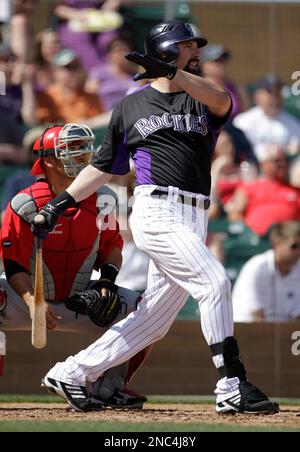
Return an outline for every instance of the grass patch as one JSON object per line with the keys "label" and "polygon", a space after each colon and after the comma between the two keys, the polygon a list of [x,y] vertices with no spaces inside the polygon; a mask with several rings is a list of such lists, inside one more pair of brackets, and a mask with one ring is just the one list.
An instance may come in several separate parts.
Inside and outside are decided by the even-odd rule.
{"label": "grass patch", "polygon": [[62,398],[58,396],[45,394],[46,395],[7,395],[1,394],[0,397],[0,403],[50,403],[48,404],[55,403],[66,403]]}
{"label": "grass patch", "polygon": [[99,422],[76,421],[72,422],[53,422],[17,421],[2,421],[0,424],[0,432],[108,432],[149,432],[150,436],[154,432],[179,432],[183,433],[188,432],[300,432],[300,428],[261,427],[254,427],[238,426],[215,424],[192,424],[186,425],[181,424],[161,423],[133,424],[121,422],[116,423],[110,422],[103,423]]}
{"label": "grass patch", "polygon": [[[176,396],[170,395],[166,396],[158,395],[149,395],[148,398],[148,403],[153,404],[204,404],[215,405],[215,396]],[[62,398],[58,396],[45,394],[46,395],[8,395],[0,394],[0,403],[66,403]],[[296,399],[282,398],[270,397],[276,401],[282,406],[286,405],[293,406],[300,406],[300,399]]]}
{"label": "grass patch", "polygon": [[213,396],[174,396],[172,395],[168,396],[154,395],[150,395],[152,396],[147,396],[148,400],[148,403],[159,404],[211,404],[215,404],[215,397]]}

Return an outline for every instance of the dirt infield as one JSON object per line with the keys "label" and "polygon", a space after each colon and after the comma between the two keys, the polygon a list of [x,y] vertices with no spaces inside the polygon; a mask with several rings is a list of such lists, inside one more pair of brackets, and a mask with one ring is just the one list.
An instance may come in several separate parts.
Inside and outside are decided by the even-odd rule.
{"label": "dirt infield", "polygon": [[268,416],[259,416],[241,415],[237,414],[232,416],[217,415],[214,411],[214,405],[190,404],[146,404],[144,410],[131,410],[129,415],[129,410],[115,410],[107,409],[103,411],[95,413],[77,413],[69,409],[67,405],[61,404],[21,403],[0,403],[0,422],[5,420],[16,421],[20,420],[43,421],[86,421],[113,422],[148,423],[162,423],[164,422],[182,424],[219,424],[230,425],[286,428],[293,427],[300,428],[300,406],[284,406],[279,414]]}

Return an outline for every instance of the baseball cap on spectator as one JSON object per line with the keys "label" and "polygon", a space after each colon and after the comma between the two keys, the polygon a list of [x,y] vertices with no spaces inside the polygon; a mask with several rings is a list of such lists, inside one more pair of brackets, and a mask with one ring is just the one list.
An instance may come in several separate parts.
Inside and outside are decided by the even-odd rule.
{"label": "baseball cap on spectator", "polygon": [[79,62],[78,56],[71,50],[69,49],[63,49],[54,57],[53,62],[54,67],[65,67],[75,62]]}
{"label": "baseball cap on spectator", "polygon": [[229,60],[230,56],[230,52],[221,45],[217,44],[210,44],[212,45],[208,45],[202,49],[200,57],[200,61],[202,62],[211,61],[216,61],[221,60],[225,61]]}
{"label": "baseball cap on spectator", "polygon": [[273,74],[269,74],[259,80],[258,81],[255,86],[255,90],[261,90],[272,91],[275,89],[281,89],[284,85],[284,83],[278,78]]}

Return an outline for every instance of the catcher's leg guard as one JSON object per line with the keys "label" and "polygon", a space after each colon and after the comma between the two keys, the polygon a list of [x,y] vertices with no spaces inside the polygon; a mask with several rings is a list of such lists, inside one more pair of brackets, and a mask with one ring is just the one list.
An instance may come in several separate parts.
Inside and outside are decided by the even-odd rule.
{"label": "catcher's leg guard", "polygon": [[142,408],[145,401],[147,401],[146,397],[142,396],[135,392],[129,390],[125,387],[149,355],[153,346],[147,347],[137,354],[127,362],[120,365],[105,372],[104,375],[91,384],[89,389],[92,396],[104,402],[108,406],[119,408]]}
{"label": "catcher's leg guard", "polygon": [[134,375],[146,360],[150,354],[153,348],[153,344],[145,348],[138,353],[129,360],[128,372],[127,373],[125,383],[126,385],[130,382]]}
{"label": "catcher's leg guard", "polygon": [[125,386],[125,381],[129,366],[128,361],[118,366],[110,369],[105,372],[104,375],[91,384],[91,393],[94,397],[98,398],[103,401],[107,401],[114,395],[115,391],[122,391]]}

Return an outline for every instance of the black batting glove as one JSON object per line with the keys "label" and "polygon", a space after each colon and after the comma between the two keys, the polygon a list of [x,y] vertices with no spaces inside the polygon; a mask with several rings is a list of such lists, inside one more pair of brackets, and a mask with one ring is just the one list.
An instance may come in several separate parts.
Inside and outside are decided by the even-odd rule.
{"label": "black batting glove", "polygon": [[43,216],[45,221],[42,223],[37,223],[34,218],[31,224],[31,229],[33,233],[38,239],[45,240],[50,232],[53,230],[57,221],[58,215],[52,210],[53,206],[49,203],[45,205],[45,207],[37,214]]}
{"label": "black batting glove", "polygon": [[53,230],[59,216],[66,210],[70,207],[75,205],[76,203],[73,197],[67,192],[63,192],[51,201],[47,203],[44,207],[38,214],[38,216],[42,215],[45,221],[42,223],[36,221],[36,218],[34,218],[31,224],[31,228],[34,235],[41,240],[45,240],[50,232]]}
{"label": "black batting glove", "polygon": [[145,68],[145,72],[136,74],[133,78],[136,81],[147,79],[155,79],[161,77],[165,77],[171,80],[174,78],[177,72],[177,67],[171,64],[166,63],[148,55],[143,55],[137,52],[132,52],[125,56],[126,59]]}

